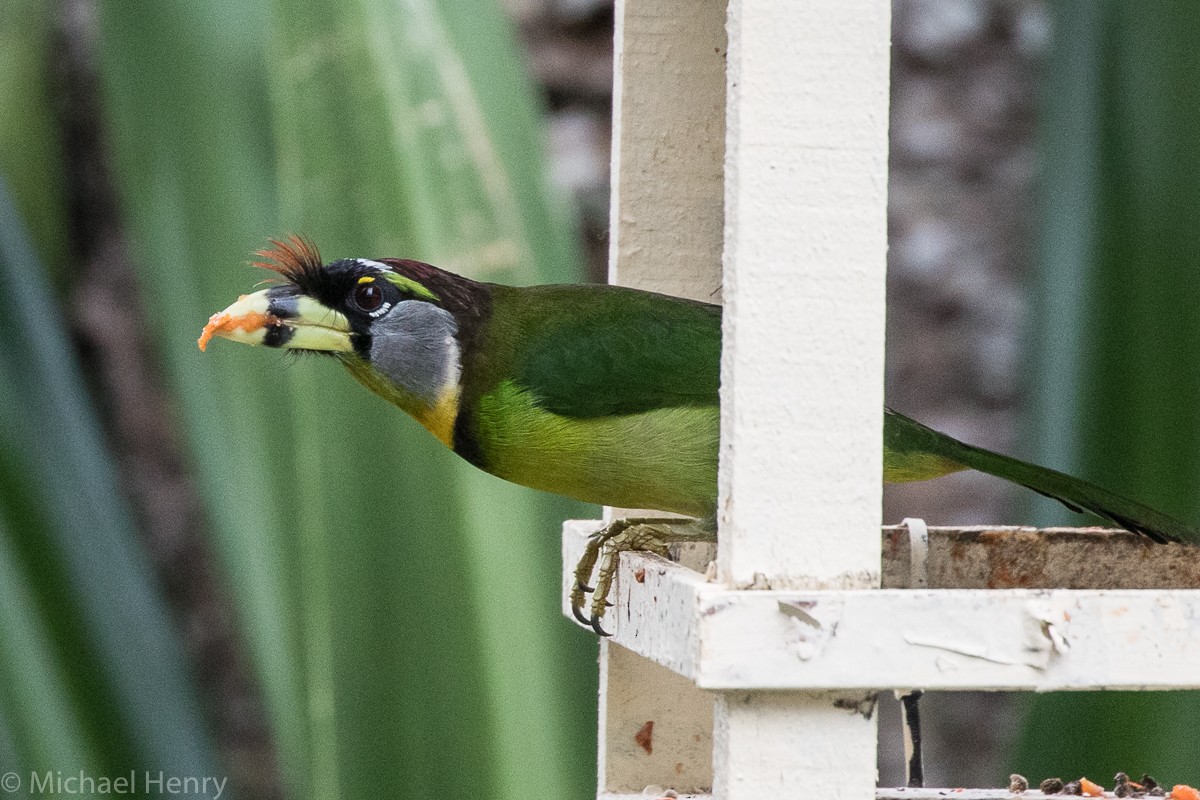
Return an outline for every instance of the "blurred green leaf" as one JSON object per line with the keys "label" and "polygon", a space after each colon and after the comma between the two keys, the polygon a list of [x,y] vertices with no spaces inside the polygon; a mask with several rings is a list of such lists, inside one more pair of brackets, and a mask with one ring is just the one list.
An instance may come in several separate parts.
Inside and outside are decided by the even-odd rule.
{"label": "blurred green leaf", "polygon": [[110,776],[130,768],[165,770],[178,775],[217,775],[178,639],[116,484],[116,478],[75,359],[45,282],[45,272],[36,257],[4,184],[0,180],[0,304],[7,316],[0,330],[0,396],[5,435],[0,438],[0,534],[0,602],[3,606],[0,669],[7,676],[0,694],[9,734],[27,769],[45,770],[94,768]]}
{"label": "blurred green leaf", "polygon": [[52,100],[54,82],[52,54],[56,51],[52,28],[57,6],[42,0],[6,0],[0,6],[0,117],[0,174],[8,183],[21,218],[29,230],[36,250],[55,277],[65,274],[65,256],[68,251],[68,230],[63,193],[64,173],[59,129]]}
{"label": "blurred green leaf", "polygon": [[408,255],[481,276],[524,282],[575,279],[578,265],[566,216],[546,191],[537,115],[504,18],[491,3],[278,3],[270,26],[263,6],[224,0],[196,4],[175,0],[103,2],[101,61],[114,162],[147,307],[180,407],[217,543],[267,697],[288,781],[295,797],[457,794],[509,797],[590,792],[594,781],[595,640],[572,629],[559,614],[559,522],[580,508],[473,472],[395,409],[367,393],[331,362],[284,362],[274,353],[219,345],[205,358],[193,346],[201,324],[261,277],[237,266],[269,236],[293,229],[314,237],[328,255]]}
{"label": "blurred green leaf", "polygon": [[[313,629],[342,620],[308,674],[327,685],[312,687],[350,713],[324,719],[318,750],[338,753],[313,765],[313,785],[326,797],[340,785],[349,796],[374,796],[386,785],[416,796],[436,791],[506,797],[588,793],[594,782],[594,640],[570,629],[559,613],[559,521],[580,508],[481,475],[442,448],[414,423],[357,386],[332,363],[301,364],[288,375],[302,409],[297,434],[314,438],[304,467],[307,570],[328,588],[359,582],[387,589],[369,601],[341,591],[310,599]],[[329,257],[405,255],[486,279],[528,283],[578,279],[579,265],[566,220],[547,192],[536,111],[505,20],[492,2],[449,3],[367,0],[334,7],[305,0],[279,1],[272,61],[284,225],[313,237]],[[344,622],[371,614],[371,625],[351,629]]]}
{"label": "blurred green leaf", "polygon": [[[67,669],[59,663],[53,636],[54,616],[40,613],[36,584],[46,570],[26,569],[17,556],[15,531],[22,530],[27,541],[41,546],[51,534],[47,522],[38,515],[23,475],[28,471],[15,463],[17,448],[0,432],[0,560],[0,629],[6,633],[0,651],[0,714],[7,719],[12,753],[2,764],[7,770],[19,766],[22,775],[32,768],[90,767],[94,771],[98,765],[97,754],[89,747],[85,725],[69,691]],[[6,407],[15,408],[16,397],[4,397]]]}
{"label": "blurred green leaf", "polygon": [[[1113,487],[1188,520],[1200,520],[1200,496],[1195,477],[1200,468],[1200,421],[1195,410],[1200,390],[1200,325],[1195,323],[1200,289],[1200,53],[1200,5],[1186,2],[1139,4],[1061,0],[1054,5],[1055,46],[1049,64],[1043,130],[1043,263],[1036,288],[1031,367],[1038,460]],[[1083,693],[1037,697],[1032,703],[1016,767],[1026,775],[1110,775],[1121,769],[1135,775],[1146,769],[1168,783],[1200,781],[1192,734],[1200,722],[1200,699],[1194,693]],[[1040,509],[1043,520],[1079,524],[1049,505]]]}
{"label": "blurred green leaf", "polygon": [[260,277],[244,265],[249,252],[263,244],[264,233],[276,230],[276,194],[263,44],[267,19],[262,3],[221,0],[199,3],[182,0],[102,0],[99,60],[115,176],[133,257],[144,292],[142,298],[179,410],[220,559],[240,615],[239,621],[262,687],[294,790],[302,797],[307,718],[300,671],[304,649],[292,597],[304,589],[295,568],[293,532],[296,528],[291,401],[285,382],[261,379],[273,355],[241,347],[208,359],[196,349],[196,337],[207,317]]}

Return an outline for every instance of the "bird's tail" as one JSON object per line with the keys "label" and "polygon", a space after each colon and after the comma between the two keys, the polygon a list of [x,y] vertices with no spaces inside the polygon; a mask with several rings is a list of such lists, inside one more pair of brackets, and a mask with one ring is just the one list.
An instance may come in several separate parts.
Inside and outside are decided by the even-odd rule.
{"label": "bird's tail", "polygon": [[925,426],[899,413],[885,409],[885,446],[891,456],[909,460],[932,459],[952,466],[941,471],[943,475],[958,468],[969,468],[1005,479],[1056,500],[1076,512],[1088,512],[1132,532],[1143,535],[1157,542],[1175,541],[1200,545],[1200,529],[1177,520],[1150,507],[1090,483],[1063,473],[967,444]]}

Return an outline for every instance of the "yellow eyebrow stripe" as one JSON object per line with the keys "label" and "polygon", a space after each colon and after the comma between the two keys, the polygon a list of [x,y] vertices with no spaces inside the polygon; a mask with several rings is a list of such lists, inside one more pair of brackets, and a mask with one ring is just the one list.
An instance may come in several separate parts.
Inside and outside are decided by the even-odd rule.
{"label": "yellow eyebrow stripe", "polygon": [[357,284],[366,284],[375,282],[375,277],[371,276],[363,276],[358,279]]}

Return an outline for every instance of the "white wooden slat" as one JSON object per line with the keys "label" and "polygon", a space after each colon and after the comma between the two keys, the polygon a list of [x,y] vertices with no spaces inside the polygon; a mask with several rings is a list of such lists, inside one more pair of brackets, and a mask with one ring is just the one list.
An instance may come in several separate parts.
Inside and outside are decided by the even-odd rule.
{"label": "white wooden slat", "polygon": [[[809,0],[793,3],[764,0],[730,0],[727,23],[724,292],[717,576],[724,586],[871,589],[880,583],[878,527],[881,501],[888,96],[890,13],[889,0]],[[828,694],[775,692],[721,693],[714,712],[714,796],[723,800],[796,797],[815,785],[830,798],[873,798],[875,778],[876,720],[874,713],[849,712]],[[656,647],[679,646],[678,661],[692,661],[700,676],[709,657],[711,620],[695,616],[695,605],[678,605],[680,585],[661,581],[646,568],[639,583],[623,576],[622,595],[661,589],[672,611],[685,611],[677,623],[632,616],[650,607],[643,599],[630,604],[617,632],[619,644],[644,623],[673,635],[651,635]],[[739,665],[754,674],[762,644],[743,638]],[[745,688],[759,690],[772,684],[746,682]],[[639,558],[627,560],[637,568],[650,564]]]}
{"label": "white wooden slat", "polygon": [[722,579],[735,585],[871,587],[879,582],[877,529],[881,505],[883,372],[886,245],[887,130],[890,4],[885,0],[811,0],[800,3],[734,0],[729,5],[726,159],[725,321],[721,400],[722,422],[719,571]]}
{"label": "white wooden slat", "polygon": [[[615,11],[614,102],[609,282],[718,303],[724,206],[722,178],[725,94],[725,5],[723,0],[617,0]],[[711,786],[712,697],[684,679],[615,644],[602,644],[598,780],[600,792],[638,790],[653,783],[694,791]],[[652,747],[635,736],[653,720]],[[605,518],[631,515],[623,510],[606,509]]]}
{"label": "white wooden slat", "polygon": [[602,786],[609,791],[640,791],[649,785],[667,786],[679,791],[707,789],[712,786],[712,700],[708,693],[698,689],[690,680],[619,645],[604,642],[601,646],[601,740],[599,770]]}
{"label": "white wooden slat", "polygon": [[725,3],[721,0],[617,0],[615,11],[614,97],[609,282],[711,302],[719,301],[724,204],[723,175],[725,113]]}
{"label": "white wooden slat", "polygon": [[876,721],[874,696],[864,692],[854,695],[829,693],[753,691],[719,693],[714,714],[714,798],[803,798],[811,795],[818,786],[822,797],[855,795],[874,798],[876,766]]}
{"label": "white wooden slat", "polygon": [[[1140,590],[899,589],[830,591],[810,590],[734,590],[708,580],[700,573],[654,556],[629,553],[622,557],[618,594],[610,623],[615,643],[682,674],[705,689],[885,689],[975,690],[1200,689],[1200,589]],[[579,549],[592,523],[573,523],[568,537],[576,542],[565,551]]]}
{"label": "white wooden slat", "polygon": [[[1024,526],[974,526],[928,527],[924,586],[914,583],[909,531],[903,526],[884,526],[881,531],[882,557],[882,584],[884,588],[981,589],[1043,588],[1066,589],[1200,589],[1200,560],[1194,547],[1186,544],[1159,544],[1123,530],[1107,528],[1036,528]],[[715,543],[697,542],[671,546],[672,559],[702,573],[716,557]],[[564,528],[565,536],[578,540],[597,527],[595,521],[578,521]]]}

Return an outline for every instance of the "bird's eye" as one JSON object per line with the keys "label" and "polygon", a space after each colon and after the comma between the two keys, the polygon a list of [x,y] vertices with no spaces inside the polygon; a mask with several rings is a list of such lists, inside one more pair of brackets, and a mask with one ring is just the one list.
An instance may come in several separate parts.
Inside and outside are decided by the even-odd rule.
{"label": "bird's eye", "polygon": [[356,306],[363,311],[369,313],[373,312],[379,309],[383,303],[384,299],[382,289],[373,283],[364,283],[356,286],[353,292],[353,300]]}

